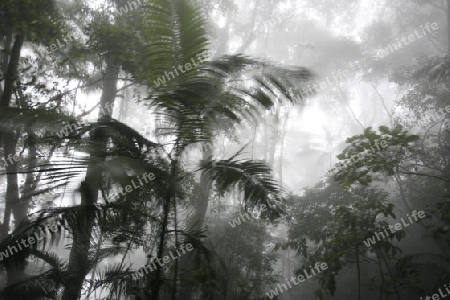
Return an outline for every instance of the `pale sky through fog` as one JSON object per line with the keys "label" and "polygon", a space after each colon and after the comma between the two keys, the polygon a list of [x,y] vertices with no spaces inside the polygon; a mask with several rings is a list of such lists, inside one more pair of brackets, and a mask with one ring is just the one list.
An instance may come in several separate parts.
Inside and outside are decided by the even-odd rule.
{"label": "pale sky through fog", "polygon": [[[329,88],[320,90],[316,96],[308,100],[309,104],[301,113],[296,110],[290,115],[286,128],[302,128],[302,130],[308,132],[314,137],[320,138],[327,134],[324,130],[328,130],[334,134],[340,136],[344,139],[349,136],[355,133],[347,130],[341,131],[335,125],[343,120],[347,120],[351,123],[355,124],[352,114],[364,122],[364,107],[357,98],[350,96],[348,105],[353,111],[351,113],[347,107],[339,115],[340,120],[330,122],[334,117],[335,111],[324,109],[323,103],[329,102]],[[358,12],[352,22],[352,31],[348,32],[348,27],[344,27],[335,26],[326,29],[336,37],[342,36],[351,38],[357,42],[361,42],[361,35],[367,25],[373,22],[378,10],[375,2],[381,2],[374,0],[361,0],[357,8]],[[354,73],[348,78],[351,85],[343,83],[342,88],[351,88],[353,91],[353,95],[365,95],[370,87],[357,80],[353,80]],[[275,22],[271,19],[257,22],[255,26],[261,28],[258,33],[262,37],[270,43],[271,39],[277,36],[276,28],[270,26],[268,36],[266,31],[268,22]],[[299,5],[295,10],[288,10],[289,4],[277,7],[277,17],[282,10],[283,14],[288,13],[292,16],[290,21],[285,26],[292,27],[296,26],[297,19],[295,16],[300,14],[303,7]],[[100,93],[93,93],[78,99],[80,104],[84,102],[89,107],[89,103],[93,103],[100,97]],[[282,48],[277,49],[266,49],[264,53],[260,58],[264,59],[275,57],[279,51],[288,49]],[[217,12],[211,12],[217,16],[212,20],[220,29],[225,25],[226,19]],[[243,11],[236,14],[236,21],[243,23],[249,22],[249,14]],[[317,14],[312,14],[312,10],[308,17],[313,20],[324,26],[323,18]],[[241,41],[230,39],[230,48],[235,49],[240,46]],[[97,0],[90,3],[91,7],[100,7],[101,0]],[[295,141],[296,137],[288,133],[286,137],[287,144],[290,140]],[[380,125],[386,120],[383,118],[379,120],[379,124],[363,124],[367,126]],[[334,150],[332,161],[333,163],[337,161],[335,157],[339,152],[339,150]],[[280,57],[279,63],[284,64],[293,64]],[[241,2],[237,1],[238,5],[246,5],[246,10],[250,9],[247,2]],[[98,113],[97,110],[91,113],[92,118],[96,117]],[[246,51],[245,55],[253,55],[252,51]],[[117,114],[117,106],[116,104],[115,115]],[[337,70],[330,70],[331,73]],[[297,186],[294,190],[298,191]]]}

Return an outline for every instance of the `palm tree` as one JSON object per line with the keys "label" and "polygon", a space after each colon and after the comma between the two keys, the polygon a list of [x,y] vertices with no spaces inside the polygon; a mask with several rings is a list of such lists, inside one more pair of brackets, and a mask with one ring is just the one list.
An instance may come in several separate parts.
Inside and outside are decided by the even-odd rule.
{"label": "palm tree", "polygon": [[[51,220],[56,220],[73,234],[73,245],[68,264],[58,261],[54,254],[43,253],[37,247],[28,253],[44,260],[50,267],[45,274],[29,278],[4,290],[8,294],[32,295],[37,288],[43,294],[55,294],[59,288],[64,287],[63,299],[76,299],[80,296],[85,277],[101,260],[110,255],[123,254],[144,243],[138,238],[144,234],[142,230],[129,230],[148,221],[158,228],[156,239],[152,240],[155,247],[154,255],[160,259],[165,255],[172,231],[171,226],[179,226],[171,215],[179,202],[189,197],[185,182],[192,178],[192,173],[184,169],[181,162],[184,153],[191,147],[203,143],[211,143],[218,123],[232,129],[243,120],[256,119],[259,111],[272,107],[279,101],[301,100],[301,86],[312,76],[305,68],[282,68],[239,55],[221,57],[188,69],[188,63],[197,62],[207,48],[207,35],[198,10],[183,0],[153,0],[146,2],[146,8],[142,10],[142,40],[147,46],[143,50],[145,60],[138,66],[127,66],[141,84],[151,86],[154,78],[165,76],[180,66],[186,66],[185,71],[155,89],[145,101],[158,112],[159,126],[157,133],[170,141],[170,153],[166,153],[168,147],[148,140],[127,126],[110,118],[105,118],[78,130],[65,138],[74,149],[88,151],[90,159],[76,158],[78,168],[89,168],[86,177],[80,185],[81,204],[40,213],[37,218],[25,224],[14,233],[14,237],[26,236],[33,229]],[[243,189],[245,203],[249,206],[265,204],[272,208],[263,217],[276,218],[282,211],[281,190],[271,176],[271,170],[264,163],[236,159],[236,155],[224,160],[213,160],[210,148],[206,148],[204,159],[197,170],[202,172],[199,188],[200,192],[196,215],[181,233],[197,247],[194,255],[208,255],[199,238],[208,202],[210,185],[214,183],[221,192],[236,187]],[[94,288],[108,286],[112,294],[132,294],[134,282],[130,279],[131,269],[120,264],[99,274],[92,286]],[[118,186],[123,188],[143,171],[156,174],[152,189],[144,188],[109,202],[107,196]],[[57,171],[54,177],[70,178],[79,174],[74,168],[74,157],[69,157],[67,161],[50,164],[41,171]],[[155,274],[148,277],[147,299],[158,299],[162,287],[163,269],[158,265]],[[114,101],[115,87],[104,88],[105,99],[101,105]],[[187,289],[187,282],[182,282],[183,297],[190,300],[192,289]],[[98,189],[102,193],[105,203],[96,208]],[[183,260],[180,267],[189,273],[194,266]],[[115,247],[101,248],[102,240],[110,241]],[[80,138],[88,131],[93,138],[87,141]],[[9,244],[2,240],[0,251]],[[141,211],[148,204],[148,210]]]}
{"label": "palm tree", "polygon": [[[180,158],[187,149],[198,143],[211,144],[214,131],[221,129],[215,124],[223,124],[222,129],[231,128],[245,119],[255,117],[263,109],[269,109],[278,101],[293,101],[300,98],[302,84],[310,78],[310,73],[302,68],[283,69],[239,55],[221,57],[204,64],[197,68],[187,69],[165,85],[159,87],[147,98],[157,110],[161,119],[160,133],[172,138],[172,172],[180,168]],[[207,50],[207,38],[205,29],[198,10],[190,6],[184,1],[151,1],[148,22],[145,39],[149,44],[149,51],[147,56],[144,77],[159,78],[168,77],[178,66],[188,66]],[[280,200],[278,186],[271,180],[269,168],[258,162],[229,160],[212,161],[212,147],[203,147],[203,162],[196,211],[186,228],[186,232],[198,232],[202,230],[206,211],[208,206],[209,192],[213,181],[222,191],[239,184],[244,189],[246,202],[253,205]],[[183,256],[180,263],[188,274],[192,270],[192,257],[199,254],[195,251],[189,255]],[[184,280],[179,297],[190,299],[193,285]],[[165,238],[164,233],[168,224],[164,222],[161,229],[159,258],[162,253],[162,248]],[[167,198],[166,214],[172,201],[175,206],[176,192]],[[252,85],[243,85],[241,79],[252,78]],[[154,284],[153,294],[158,294],[160,284]],[[155,278],[159,281],[159,269]],[[271,212],[275,216],[278,212]]]}

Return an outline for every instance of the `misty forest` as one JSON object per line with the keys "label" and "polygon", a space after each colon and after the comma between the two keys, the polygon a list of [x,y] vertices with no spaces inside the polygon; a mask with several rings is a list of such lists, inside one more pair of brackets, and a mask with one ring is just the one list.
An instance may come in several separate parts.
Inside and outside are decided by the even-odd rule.
{"label": "misty forest", "polygon": [[175,300],[411,300],[439,300],[450,296],[450,1],[439,0],[0,0],[0,300],[58,299]]}

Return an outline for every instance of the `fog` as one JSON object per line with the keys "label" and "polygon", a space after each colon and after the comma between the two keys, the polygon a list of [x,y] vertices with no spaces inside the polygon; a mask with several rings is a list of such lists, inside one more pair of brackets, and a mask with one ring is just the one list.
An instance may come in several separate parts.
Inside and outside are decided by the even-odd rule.
{"label": "fog", "polygon": [[344,299],[367,300],[442,299],[450,295],[450,62],[450,2],[443,0],[344,0],[252,0],[0,0],[0,299],[240,300],[295,299],[315,300]]}

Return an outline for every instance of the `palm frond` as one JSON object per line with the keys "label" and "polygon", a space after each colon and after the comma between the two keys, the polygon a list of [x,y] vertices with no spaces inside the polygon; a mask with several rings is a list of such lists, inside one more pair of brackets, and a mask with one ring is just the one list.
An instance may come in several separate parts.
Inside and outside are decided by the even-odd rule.
{"label": "palm frond", "polygon": [[107,299],[117,299],[124,295],[129,295],[132,293],[134,286],[134,282],[132,276],[134,272],[129,267],[125,267],[121,264],[118,263],[108,267],[103,271],[97,273],[99,274],[95,274],[97,278],[94,280],[93,289],[94,290],[101,288],[101,290],[107,288],[109,292]]}
{"label": "palm frond", "polygon": [[[39,247],[43,248],[49,245],[58,245],[62,240],[63,227],[57,221],[54,215],[50,214],[40,213],[37,217],[31,216],[30,220],[26,220],[20,223],[14,231],[0,242],[0,253],[6,253],[5,257],[3,257],[2,263],[5,265],[21,265],[26,262],[25,258],[36,251]],[[34,241],[33,245],[30,243],[28,247],[24,247],[18,246],[21,240],[29,241],[31,237]],[[56,228],[56,230],[49,230],[52,228]],[[35,238],[37,234],[40,239]]]}
{"label": "palm frond", "polygon": [[244,199],[246,206],[252,207],[258,205],[264,204],[268,208],[267,211],[262,213],[262,216],[269,216],[272,220],[279,216],[283,212],[281,192],[283,192],[271,175],[271,169],[265,164],[261,162],[242,160],[215,160],[208,162],[202,162],[200,169],[210,176],[213,181],[214,179],[215,184],[220,191],[226,191],[233,187],[238,187],[244,191]]}
{"label": "palm frond", "polygon": [[42,251],[37,249],[31,249],[30,254],[43,261],[48,264],[51,268],[60,272],[62,272],[66,269],[67,263],[67,262],[60,259],[58,254],[53,252]]}
{"label": "palm frond", "polygon": [[[180,0],[151,0],[146,4],[146,8],[143,12],[144,25],[147,29],[143,32],[144,38],[148,43],[146,50],[145,66],[148,65],[146,78],[152,78],[155,82],[161,78],[165,78],[169,81],[158,87],[157,90],[166,90],[177,82],[197,71],[195,67],[189,70],[177,71],[180,65],[183,67],[194,62],[198,62],[200,57],[206,49],[207,45],[207,36],[205,28],[205,23],[201,16],[198,9],[186,1]],[[151,82],[148,82],[150,86],[155,85]],[[169,78],[170,72],[173,78]]]}
{"label": "palm frond", "polygon": [[58,290],[61,286],[61,284],[57,284],[58,282],[62,282],[63,278],[62,274],[56,270],[52,269],[47,271],[42,274],[31,276],[24,280],[7,287],[2,291],[0,291],[0,299],[9,298],[7,299],[40,300],[57,299]]}
{"label": "palm frond", "polygon": [[109,247],[98,249],[93,250],[95,251],[91,251],[90,256],[91,265],[97,265],[99,262],[108,257],[113,257],[119,254],[126,253],[124,252],[128,249],[126,247],[116,246],[112,246],[114,247]]}

